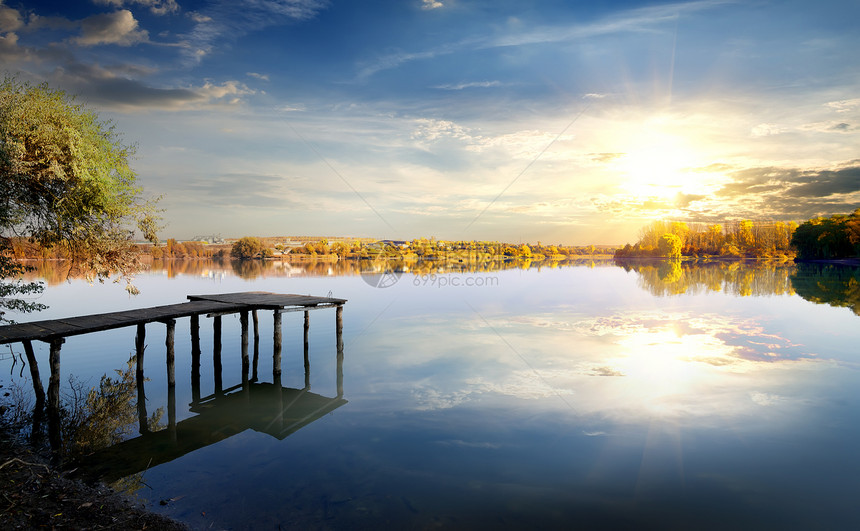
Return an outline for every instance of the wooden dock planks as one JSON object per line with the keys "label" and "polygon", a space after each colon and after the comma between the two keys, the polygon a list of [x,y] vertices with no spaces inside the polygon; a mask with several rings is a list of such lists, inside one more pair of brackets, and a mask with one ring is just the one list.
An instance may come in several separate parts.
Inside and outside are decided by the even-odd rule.
{"label": "wooden dock planks", "polygon": [[343,305],[348,300],[326,297],[320,297],[292,294],[281,294],[266,292],[240,292],[235,293],[204,295],[189,295],[188,299],[192,301],[201,300],[243,304],[263,309],[282,309],[290,307],[313,307],[321,305]]}
{"label": "wooden dock planks", "polygon": [[158,322],[195,315],[232,313],[258,309],[283,310],[287,308],[308,309],[343,305],[347,300],[322,297],[262,292],[242,292],[234,293],[188,296],[189,302],[116,312],[89,315],[0,326],[0,344],[34,340],[49,341],[53,339],[137,325],[143,323]]}

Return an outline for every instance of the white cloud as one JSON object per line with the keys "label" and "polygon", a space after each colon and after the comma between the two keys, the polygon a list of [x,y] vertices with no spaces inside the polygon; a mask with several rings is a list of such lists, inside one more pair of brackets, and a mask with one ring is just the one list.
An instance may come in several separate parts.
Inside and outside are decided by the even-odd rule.
{"label": "white cloud", "polygon": [[111,13],[94,15],[81,21],[81,35],[72,41],[83,46],[90,46],[102,44],[114,44],[122,46],[129,46],[141,42],[148,42],[148,31],[138,29],[139,24],[130,11],[126,10],[122,10]]}
{"label": "white cloud", "polygon": [[411,135],[413,139],[428,142],[439,140],[443,138],[452,138],[462,140],[472,140],[473,138],[468,129],[451,121],[421,118],[414,121],[419,125]]}
{"label": "white cloud", "polygon": [[119,8],[129,5],[136,4],[149,8],[151,12],[158,15],[162,15],[179,11],[180,7],[175,0],[93,0],[95,4],[113,6]]}
{"label": "white cloud", "polygon": [[775,135],[783,133],[788,131],[788,129],[782,126],[776,124],[770,123],[761,123],[752,128],[751,132],[752,136],[757,137],[763,137]]}
{"label": "white cloud", "polygon": [[437,0],[422,0],[421,9],[428,10],[435,9],[444,7],[443,3]]}
{"label": "white cloud", "polygon": [[860,108],[860,98],[856,98],[852,99],[829,102],[825,105],[838,112],[842,113],[851,111]]}
{"label": "white cloud", "polygon": [[188,15],[194,22],[198,23],[202,23],[211,22],[212,18],[206,15],[202,14],[198,12],[189,12]]}
{"label": "white cloud", "polygon": [[19,11],[0,4],[0,31],[5,32],[10,32],[21,28],[23,24]]}
{"label": "white cloud", "polygon": [[207,81],[203,86],[193,90],[194,92],[203,98],[206,102],[213,102],[217,100],[221,100],[233,104],[240,103],[240,96],[255,94],[254,90],[250,89],[242,83],[233,80],[216,85]]}
{"label": "white cloud", "polygon": [[269,76],[267,75],[254,72],[247,72],[246,75],[263,81],[269,81]]}
{"label": "white cloud", "polygon": [[781,403],[786,401],[785,397],[769,393],[755,391],[750,393],[750,397],[752,401],[759,405],[764,406],[770,406],[777,405]]}
{"label": "white cloud", "polygon": [[10,32],[5,35],[0,35],[0,58],[7,64],[17,60],[21,54],[21,50],[17,47],[18,37],[15,33]]}

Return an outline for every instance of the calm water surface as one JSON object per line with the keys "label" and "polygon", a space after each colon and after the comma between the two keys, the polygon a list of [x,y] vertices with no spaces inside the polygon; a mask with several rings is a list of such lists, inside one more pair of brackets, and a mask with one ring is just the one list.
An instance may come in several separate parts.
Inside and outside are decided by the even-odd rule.
{"label": "calm water surface", "polygon": [[[243,399],[238,316],[224,316],[222,384],[234,401],[192,409],[190,342],[187,317],[176,322],[176,416],[180,426],[208,418],[193,444],[183,449],[181,439],[166,450],[173,460],[152,466],[133,464],[153,449],[142,446],[107,466],[137,474],[126,480],[153,509],[202,529],[355,528],[640,528],[856,528],[860,523],[860,363],[860,319],[857,314],[857,271],[840,269],[837,276],[792,266],[749,268],[735,264],[708,267],[587,265],[421,275],[406,272],[390,288],[374,288],[362,276],[329,267],[244,270],[209,263],[155,270],[137,278],[143,294],[131,299],[118,286],[90,286],[78,280],[50,285],[40,300],[51,308],[24,321],[183,302],[186,295],[258,290],[349,298],[344,311],[343,401],[337,401],[338,374],[333,309],[310,312],[310,371],[304,372],[302,312],[284,314],[283,388],[276,399],[272,373],[272,314],[262,311],[259,378]],[[67,374],[93,387],[102,375],[124,367],[134,349],[133,328],[68,338],[62,349],[63,393],[70,396]],[[163,324],[147,325],[146,403],[149,414],[168,408]],[[202,351],[201,394],[214,393],[211,319],[201,319]],[[6,355],[0,384],[30,383]],[[37,356],[47,385],[47,347],[38,343]],[[297,410],[279,416],[277,403]]]}

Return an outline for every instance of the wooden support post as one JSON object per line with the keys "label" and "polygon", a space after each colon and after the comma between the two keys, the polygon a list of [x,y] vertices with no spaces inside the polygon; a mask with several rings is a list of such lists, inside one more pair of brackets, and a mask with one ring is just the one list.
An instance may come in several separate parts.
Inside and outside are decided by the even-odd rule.
{"label": "wooden support post", "polygon": [[273,418],[269,426],[275,426],[278,430],[283,429],[284,425],[283,387],[282,386],[281,376],[279,372],[273,377],[274,389],[272,405],[273,409]]}
{"label": "wooden support post", "polygon": [[64,338],[55,338],[50,341],[50,352],[49,356],[50,370],[51,371],[47,396],[49,411],[59,414],[59,398],[60,376],[60,355],[61,347],[64,342]]}
{"label": "wooden support post", "polygon": [[191,344],[191,375],[192,397],[192,403],[198,403],[201,397],[200,388],[200,362],[201,356],[199,314],[192,314],[190,318]]}
{"label": "wooden support post", "polygon": [[175,337],[175,326],[176,322],[174,319],[165,320],[166,328],[166,340],[165,338],[166,352],[167,378],[168,386],[175,386],[175,347],[174,343]]}
{"label": "wooden support post", "polygon": [[175,382],[175,347],[174,343],[175,335],[175,326],[176,322],[173,318],[165,321],[166,327],[166,340],[165,338],[166,350],[167,380],[168,388],[168,429],[171,436],[171,440],[175,443],[176,437],[176,405]]}
{"label": "wooden support post", "polygon": [[309,311],[305,309],[304,314],[304,349],[306,353],[309,349],[309,330],[310,324],[309,315]]}
{"label": "wooden support post", "polygon": [[282,340],[282,317],[279,310],[274,310],[274,317],[273,348],[273,375],[278,378],[281,376],[281,362]]}
{"label": "wooden support post", "polygon": [[276,413],[273,422],[277,429],[282,429],[284,425],[284,420],[283,393],[281,367],[282,327],[282,316],[279,310],[274,310],[273,357],[273,379],[275,398]]}
{"label": "wooden support post", "polygon": [[337,362],[336,367],[336,378],[337,394],[337,398],[342,398],[344,393],[343,386],[343,362],[344,356],[342,351],[338,351],[336,358]]}
{"label": "wooden support post", "polygon": [[149,432],[144,383],[145,380],[144,373],[145,335],[145,324],[140,322],[137,326],[137,330],[135,338],[136,358],[136,377],[137,399],[137,405],[139,425],[139,433],[144,434]]}
{"label": "wooden support post", "polygon": [[199,371],[199,362],[201,354],[200,339],[200,333],[199,314],[193,314],[190,318],[191,345],[192,365],[196,362]]}
{"label": "wooden support post", "polygon": [[248,329],[248,311],[244,311],[240,313],[241,339],[241,351],[242,377],[243,387],[247,386],[250,366],[248,348],[249,344]]}
{"label": "wooden support post", "polygon": [[221,351],[221,334],[222,324],[220,315],[216,315],[213,319],[213,361],[214,379],[215,393],[219,395],[222,391],[222,374]]}
{"label": "wooden support post", "polygon": [[49,362],[51,371],[47,396],[47,405],[49,433],[49,441],[55,456],[60,456],[62,449],[62,441],[60,421],[60,402],[59,398],[60,376],[60,353],[61,347],[64,342],[64,338],[55,338],[50,341],[50,347]]}
{"label": "wooden support post", "polygon": [[337,352],[342,353],[344,348],[343,341],[343,305],[341,304],[336,307],[336,332]]}
{"label": "wooden support post", "polygon": [[24,340],[23,345],[29,366],[31,377],[33,381],[33,386],[36,399],[36,409],[41,410],[45,402],[45,392],[42,385],[37,362],[31,340]]}
{"label": "wooden support post", "polygon": [[309,350],[309,329],[310,325],[309,318],[309,311],[305,310],[304,313],[304,360],[305,382],[305,389],[310,390],[310,373]]}
{"label": "wooden support post", "polygon": [[149,432],[148,417],[146,406],[146,400],[144,382],[145,380],[143,370],[141,369],[136,372],[137,407],[139,426],[139,433],[144,434]]}
{"label": "wooden support post", "polygon": [[257,310],[255,309],[251,311],[252,315],[254,340],[254,349],[251,381],[256,382],[258,379],[259,346],[259,324]]}
{"label": "wooden support post", "polygon": [[198,359],[201,353],[200,342],[200,335],[199,314],[192,314],[190,317],[191,345],[192,349],[192,356],[196,355]]}
{"label": "wooden support post", "polygon": [[145,335],[145,324],[140,322],[137,326],[137,331],[135,339],[137,369],[138,373],[142,374],[144,365]]}
{"label": "wooden support post", "polygon": [[167,406],[168,410],[168,433],[170,437],[170,441],[175,444],[177,441],[176,414],[176,390],[175,386],[168,386]]}

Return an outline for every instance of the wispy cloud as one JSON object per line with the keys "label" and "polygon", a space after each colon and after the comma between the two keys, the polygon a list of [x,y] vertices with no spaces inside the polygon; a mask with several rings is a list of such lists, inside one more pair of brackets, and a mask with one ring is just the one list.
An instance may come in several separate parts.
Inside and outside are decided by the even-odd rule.
{"label": "wispy cloud", "polygon": [[704,0],[700,1],[670,4],[630,10],[609,16],[591,23],[557,26],[545,26],[530,31],[505,33],[501,35],[471,37],[467,39],[421,51],[401,51],[381,57],[359,68],[358,78],[363,79],[385,70],[396,68],[411,61],[422,60],[455,53],[493,48],[522,46],[546,43],[571,42],[606,35],[655,31],[668,24],[675,24],[679,16],[690,14],[715,8],[733,2],[722,0]]}
{"label": "wispy cloud", "polygon": [[507,34],[490,39],[483,45],[486,47],[505,47],[582,40],[598,36],[625,33],[654,31],[667,24],[674,24],[680,16],[716,8],[734,2],[719,0],[704,0],[693,2],[686,2],[639,8],[618,13],[590,23],[561,26],[546,26],[527,32]]}
{"label": "wispy cloud", "polygon": [[421,52],[397,52],[389,54],[379,58],[360,68],[357,75],[358,80],[363,80],[372,76],[378,72],[396,68],[403,64],[414,61],[433,58],[441,55],[445,55],[453,53],[459,49],[459,45],[452,45],[448,46],[444,46],[434,49]]}
{"label": "wispy cloud", "polygon": [[499,81],[477,81],[475,82],[465,82],[457,84],[446,84],[434,86],[434,88],[445,90],[462,90],[472,88],[483,88],[498,87],[504,85]]}
{"label": "wispy cloud", "polygon": [[92,0],[96,5],[105,5],[120,8],[130,5],[140,5],[148,8],[154,14],[159,15],[163,15],[179,11],[180,7],[175,0]]}
{"label": "wispy cloud", "polygon": [[270,27],[313,18],[328,5],[327,0],[269,0],[264,2],[247,0],[237,2],[232,0],[221,0],[192,14],[195,26],[185,38],[187,44],[186,59],[195,64],[212,52],[216,44],[226,41],[230,42],[243,35]]}

